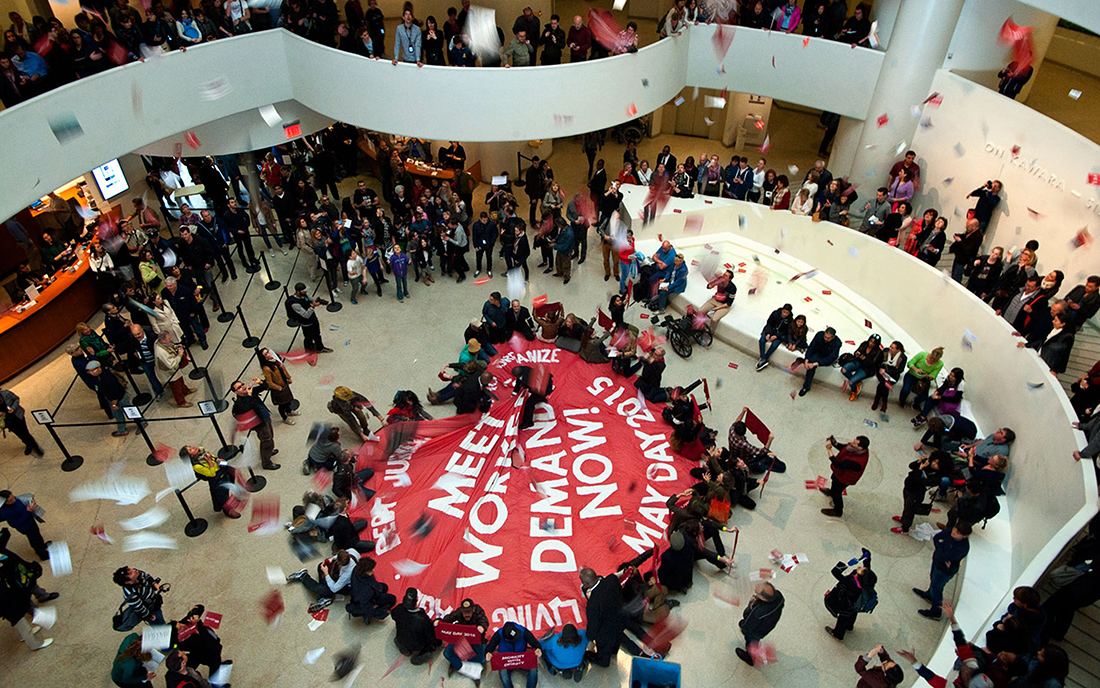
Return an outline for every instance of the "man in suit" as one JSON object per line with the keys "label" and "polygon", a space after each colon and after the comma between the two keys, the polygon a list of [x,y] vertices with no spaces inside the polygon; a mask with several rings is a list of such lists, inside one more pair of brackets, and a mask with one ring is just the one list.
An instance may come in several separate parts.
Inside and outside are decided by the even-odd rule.
{"label": "man in suit", "polygon": [[672,155],[670,151],[670,146],[666,145],[656,159],[655,167],[662,164],[665,166],[665,170],[672,171],[676,170],[677,160],[676,156]]}
{"label": "man in suit", "polygon": [[3,421],[3,428],[10,431],[25,444],[24,456],[33,452],[41,458],[44,452],[30,433],[25,420],[25,411],[20,404],[19,397],[12,391],[5,389],[0,389],[0,417]]}
{"label": "man in suit", "polygon": [[586,597],[587,639],[596,641],[597,649],[595,653],[586,653],[586,657],[594,664],[603,667],[609,667],[623,642],[627,642],[627,650],[637,655],[641,653],[637,646],[624,634],[630,620],[623,610],[624,602],[621,583],[615,574],[599,577],[592,568],[582,568],[579,574],[583,592]]}

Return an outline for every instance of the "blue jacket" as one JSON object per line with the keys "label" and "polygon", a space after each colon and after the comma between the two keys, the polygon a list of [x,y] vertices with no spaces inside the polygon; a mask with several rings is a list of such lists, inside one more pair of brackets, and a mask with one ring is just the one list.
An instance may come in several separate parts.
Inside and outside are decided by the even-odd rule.
{"label": "blue jacket", "polygon": [[559,670],[579,667],[582,662],[588,641],[585,630],[578,629],[580,640],[579,644],[569,647],[565,647],[560,644],[561,632],[555,634],[544,642],[542,647],[544,656],[548,663]]}
{"label": "blue jacket", "polygon": [[666,280],[670,283],[668,294],[682,293],[686,290],[688,269],[687,264],[682,264],[677,268],[674,263]]}
{"label": "blue jacket", "polygon": [[560,230],[554,246],[554,250],[561,253],[571,253],[574,248],[574,233],[572,227],[567,224]]}
{"label": "blue jacket", "polygon": [[491,220],[483,224],[480,219],[472,223],[472,227],[473,243],[476,250],[491,250],[495,244],[498,236],[498,229],[495,223]]}
{"label": "blue jacket", "polygon": [[17,498],[11,505],[0,503],[0,520],[8,522],[13,528],[21,533],[24,533],[35,525],[35,521],[33,512],[27,510],[27,505]]}
{"label": "blue jacket", "polygon": [[825,341],[825,334],[823,331],[816,333],[806,352],[805,358],[807,362],[817,363],[822,366],[830,366],[837,360],[841,346],[840,338],[835,336],[831,342]]}
{"label": "blue jacket", "polygon": [[748,192],[752,189],[754,176],[752,168],[738,166],[731,175],[727,175],[727,183],[729,187],[729,192],[735,199],[744,200]]}
{"label": "blue jacket", "polygon": [[[934,549],[932,563],[933,568],[946,573],[954,574],[958,572],[960,562],[967,556],[969,549],[969,542],[967,538],[959,540],[952,537],[950,531],[942,530],[933,537]],[[950,568],[946,565],[950,563]]]}

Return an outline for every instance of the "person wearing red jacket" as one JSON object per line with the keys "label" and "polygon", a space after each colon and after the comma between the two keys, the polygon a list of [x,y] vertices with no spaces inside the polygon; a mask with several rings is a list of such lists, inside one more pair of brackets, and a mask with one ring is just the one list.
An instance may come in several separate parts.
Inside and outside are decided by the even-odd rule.
{"label": "person wearing red jacket", "polygon": [[[843,493],[846,487],[855,485],[864,474],[869,456],[869,439],[865,436],[858,436],[846,444],[840,444],[831,434],[825,443],[831,465],[832,479],[830,488],[819,488],[822,493],[832,497],[834,507],[820,510],[824,515],[834,517],[843,516]],[[834,450],[840,450],[834,455]]]}

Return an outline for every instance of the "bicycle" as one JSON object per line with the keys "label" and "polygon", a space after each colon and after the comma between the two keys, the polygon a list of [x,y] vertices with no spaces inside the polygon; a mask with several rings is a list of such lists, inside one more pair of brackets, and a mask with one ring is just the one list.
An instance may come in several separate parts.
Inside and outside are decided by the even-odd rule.
{"label": "bicycle", "polygon": [[683,358],[690,358],[693,352],[693,342],[705,348],[709,348],[713,341],[713,335],[708,322],[701,327],[696,327],[693,315],[687,314],[678,318],[667,316],[656,324],[666,329],[666,338],[676,354]]}

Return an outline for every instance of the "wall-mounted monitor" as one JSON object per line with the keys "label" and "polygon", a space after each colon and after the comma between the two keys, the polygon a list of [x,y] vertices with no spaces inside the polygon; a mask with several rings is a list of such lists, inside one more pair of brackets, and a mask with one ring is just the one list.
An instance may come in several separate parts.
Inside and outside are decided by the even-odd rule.
{"label": "wall-mounted monitor", "polygon": [[106,200],[110,199],[128,190],[129,185],[116,158],[92,170],[93,175],[102,197]]}

